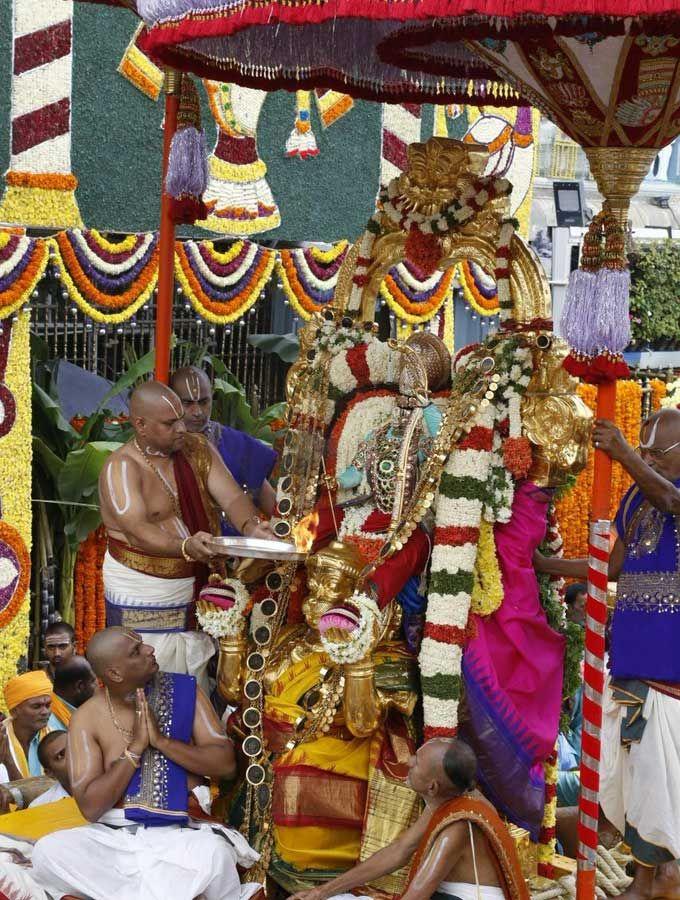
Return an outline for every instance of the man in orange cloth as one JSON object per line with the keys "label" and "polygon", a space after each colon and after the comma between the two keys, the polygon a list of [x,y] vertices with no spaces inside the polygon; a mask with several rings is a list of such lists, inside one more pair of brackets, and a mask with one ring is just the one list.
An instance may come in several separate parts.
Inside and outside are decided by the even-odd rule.
{"label": "man in orange cloth", "polygon": [[410,760],[407,781],[410,787],[419,794],[425,804],[425,810],[417,821],[395,841],[352,869],[319,887],[296,894],[291,900],[346,900],[354,900],[354,894],[375,898],[380,892],[372,891],[369,884],[411,862],[409,880],[401,900],[421,900],[453,898],[461,900],[528,900],[529,896],[514,843],[505,825],[489,803],[469,795],[473,791],[477,764],[475,755],[468,745],[458,739],[434,738],[423,745]]}
{"label": "man in orange cloth", "polygon": [[213,557],[209,538],[220,533],[219,512],[220,508],[241,533],[252,537],[269,538],[273,535],[249,497],[236,484],[219,455],[202,434],[187,434],[181,401],[170,388],[152,380],[135,389],[130,400],[130,419],[136,435],[133,440],[110,455],[98,479],[102,518],[108,533],[108,547],[103,568],[107,623],[137,629],[154,648],[162,670],[192,674],[207,689],[206,667],[215,650],[209,635],[191,629],[192,602],[209,575],[205,564]]}
{"label": "man in orange cloth", "polygon": [[6,683],[4,691],[5,702],[10,716],[0,724],[0,767],[4,767],[4,773],[0,770],[0,780],[10,781],[44,774],[38,756],[38,746],[41,740],[51,729],[49,725],[52,697],[52,684],[45,671],[34,671],[13,677]]}

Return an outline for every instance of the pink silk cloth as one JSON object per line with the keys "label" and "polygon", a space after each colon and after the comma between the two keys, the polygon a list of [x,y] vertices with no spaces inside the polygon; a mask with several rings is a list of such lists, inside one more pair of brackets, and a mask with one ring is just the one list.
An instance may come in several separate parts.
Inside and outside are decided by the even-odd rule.
{"label": "pink silk cloth", "polygon": [[544,538],[549,498],[541,489],[524,481],[516,489],[510,522],[494,529],[505,597],[499,609],[488,617],[475,616],[477,635],[465,647],[463,664],[467,701],[470,719],[464,730],[468,731],[480,759],[480,784],[487,782],[496,801],[511,815],[515,791],[522,791],[526,799],[533,788],[536,794],[534,811],[526,809],[512,818],[537,828],[536,817],[542,809],[539,799],[543,783],[542,763],[553,751],[557,737],[562,699],[564,638],[549,626],[540,603],[538,585],[532,562],[533,554]]}

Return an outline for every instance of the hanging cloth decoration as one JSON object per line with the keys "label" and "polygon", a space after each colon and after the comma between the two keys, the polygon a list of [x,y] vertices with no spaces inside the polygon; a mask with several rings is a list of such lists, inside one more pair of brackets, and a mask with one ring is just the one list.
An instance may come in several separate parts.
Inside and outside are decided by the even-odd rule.
{"label": "hanging cloth decoration", "polygon": [[298,90],[295,95],[295,103],[296,113],[294,125],[285,145],[285,156],[290,158],[297,157],[304,160],[318,155],[319,151],[314,133],[312,129],[310,105],[310,91]]}
{"label": "hanging cloth decoration", "polygon": [[622,354],[630,339],[629,296],[630,276],[624,251],[624,233],[613,214],[606,207],[592,219],[584,240],[580,267],[571,273],[561,325],[562,332],[572,349],[564,364],[569,373],[594,384],[625,378],[630,374]]}
{"label": "hanging cloth decoration", "polygon": [[206,219],[211,210],[204,202],[202,198],[208,182],[208,171],[207,150],[205,133],[201,126],[200,105],[197,89],[191,77],[183,73],[182,80],[178,116],[177,129],[171,144],[165,185],[165,189],[172,199],[171,207],[173,220],[177,223],[192,224],[196,221]]}

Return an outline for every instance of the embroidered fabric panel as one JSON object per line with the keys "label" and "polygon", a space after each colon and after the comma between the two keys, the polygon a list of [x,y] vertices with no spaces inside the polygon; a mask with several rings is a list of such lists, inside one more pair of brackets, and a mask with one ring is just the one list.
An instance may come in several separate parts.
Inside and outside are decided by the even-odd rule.
{"label": "embroidered fabric panel", "polygon": [[188,630],[188,604],[169,608],[135,607],[116,604],[107,599],[105,601],[107,627],[116,625],[138,631],[150,633],[168,633],[183,632]]}

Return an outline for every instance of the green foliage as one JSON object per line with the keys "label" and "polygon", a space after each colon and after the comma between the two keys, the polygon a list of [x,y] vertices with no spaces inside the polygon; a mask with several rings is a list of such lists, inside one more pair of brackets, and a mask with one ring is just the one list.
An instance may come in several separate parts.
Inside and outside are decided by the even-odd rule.
{"label": "green foliage", "polygon": [[294,363],[299,354],[299,340],[296,334],[259,334],[249,336],[248,341],[252,346],[258,348],[264,352],[277,354],[285,363]]}
{"label": "green foliage", "polygon": [[[564,636],[566,640],[565,648],[563,684],[562,697],[567,698],[572,697],[581,683],[581,661],[583,653],[584,637],[584,629],[577,624],[567,621],[565,617],[565,609],[561,598],[555,587],[550,575],[543,573],[538,573],[539,597],[550,627]],[[565,732],[569,729],[569,713],[563,712],[560,723],[560,729]],[[545,555],[550,555],[550,551],[544,543],[539,549]]]}
{"label": "green foliage", "polygon": [[635,341],[666,345],[666,349],[680,341],[680,243],[668,240],[656,242],[642,247],[631,257],[631,294],[630,303],[632,336]]}

